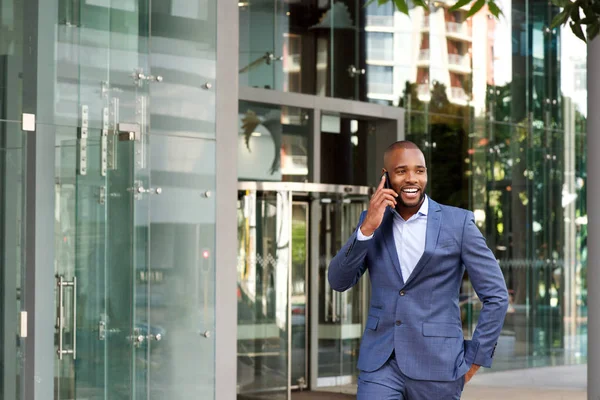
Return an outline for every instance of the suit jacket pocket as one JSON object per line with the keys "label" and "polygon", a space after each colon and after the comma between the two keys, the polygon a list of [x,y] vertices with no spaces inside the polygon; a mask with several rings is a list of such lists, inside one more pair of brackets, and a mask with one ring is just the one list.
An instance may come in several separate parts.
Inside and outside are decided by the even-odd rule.
{"label": "suit jacket pocket", "polygon": [[442,337],[462,337],[462,329],[460,325],[451,323],[445,323],[425,322],[422,327],[423,331],[423,336]]}
{"label": "suit jacket pocket", "polygon": [[366,322],[366,328],[373,330],[376,330],[378,325],[379,319],[379,318],[369,315]]}
{"label": "suit jacket pocket", "polygon": [[457,245],[457,243],[453,240],[446,240],[437,245],[438,248],[456,247]]}

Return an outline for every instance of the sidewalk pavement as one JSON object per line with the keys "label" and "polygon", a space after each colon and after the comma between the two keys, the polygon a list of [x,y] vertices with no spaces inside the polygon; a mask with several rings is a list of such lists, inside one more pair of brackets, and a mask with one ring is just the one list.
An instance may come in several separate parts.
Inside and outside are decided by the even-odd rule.
{"label": "sidewalk pavement", "polygon": [[[575,365],[573,366],[545,367],[497,372],[480,372],[466,385],[461,400],[587,400],[587,365]],[[340,399],[344,396],[322,393],[305,393],[306,397],[298,397],[298,400],[310,399],[314,400],[321,399]],[[356,385],[332,388],[330,392],[350,394],[354,398],[356,391]]]}
{"label": "sidewalk pavement", "polygon": [[587,400],[587,365],[575,365],[573,366],[547,367],[497,372],[487,372],[479,373],[467,384],[463,393],[462,400],[498,400],[502,399],[519,400],[539,399],[548,400]]}

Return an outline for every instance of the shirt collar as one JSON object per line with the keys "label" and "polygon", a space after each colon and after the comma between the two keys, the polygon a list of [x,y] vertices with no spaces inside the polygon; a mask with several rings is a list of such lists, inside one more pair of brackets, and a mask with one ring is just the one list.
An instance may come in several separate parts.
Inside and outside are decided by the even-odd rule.
{"label": "shirt collar", "polygon": [[[424,195],[424,200],[418,212],[410,218],[416,217],[417,218],[421,216],[428,216],[429,200],[427,195]],[[395,219],[398,219],[404,221],[404,220],[400,215],[395,209],[392,209],[393,213]]]}
{"label": "shirt collar", "polygon": [[428,197],[426,194],[424,197],[424,200],[418,212],[420,214],[426,216],[428,215],[429,202]]}

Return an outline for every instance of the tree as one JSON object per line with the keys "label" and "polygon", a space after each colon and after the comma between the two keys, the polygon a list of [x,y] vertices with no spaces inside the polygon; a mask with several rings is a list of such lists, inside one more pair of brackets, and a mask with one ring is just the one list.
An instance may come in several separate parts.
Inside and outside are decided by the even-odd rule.
{"label": "tree", "polygon": [[[550,28],[554,29],[560,25],[569,25],[574,34],[579,38],[585,42],[594,39],[598,34],[600,30],[600,0],[551,0],[553,4],[563,9],[553,20]],[[489,12],[497,18],[503,15],[502,11],[495,0],[458,0],[450,9],[450,11],[455,11],[472,3],[466,17],[470,17],[479,11],[487,4]],[[391,1],[399,11],[407,15],[409,14],[409,0],[369,0],[367,4],[377,1],[379,5],[385,4]],[[412,4],[429,10],[429,4],[424,0],[412,0]]]}

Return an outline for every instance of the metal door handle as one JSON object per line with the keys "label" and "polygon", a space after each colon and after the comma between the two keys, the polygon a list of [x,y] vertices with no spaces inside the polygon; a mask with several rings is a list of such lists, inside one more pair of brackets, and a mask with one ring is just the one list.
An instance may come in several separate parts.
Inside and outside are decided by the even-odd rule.
{"label": "metal door handle", "polygon": [[151,340],[160,341],[162,339],[162,335],[160,334],[155,334],[157,335],[151,334],[150,334],[146,336],[146,339],[150,341]]}
{"label": "metal door handle", "polygon": [[[59,299],[58,304],[58,334],[59,344],[57,353],[60,361],[63,359],[63,355],[72,354],[75,361],[76,357],[77,315],[77,282],[75,276],[72,281],[66,281],[63,275],[56,275]],[[64,287],[73,287],[73,305],[72,316],[73,320],[72,343],[72,349],[64,349],[64,342],[63,338],[64,328]]]}

